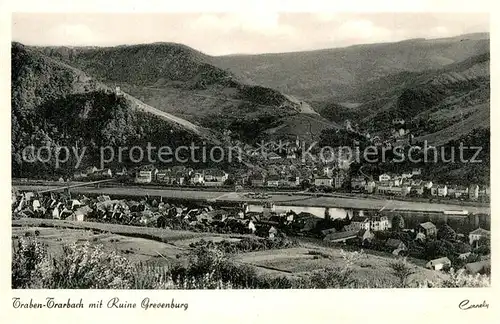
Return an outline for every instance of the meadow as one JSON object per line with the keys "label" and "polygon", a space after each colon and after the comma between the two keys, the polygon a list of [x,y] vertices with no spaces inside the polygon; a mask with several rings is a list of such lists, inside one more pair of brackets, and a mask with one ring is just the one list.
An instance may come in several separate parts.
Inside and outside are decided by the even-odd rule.
{"label": "meadow", "polygon": [[[145,228],[128,226],[127,231],[116,224],[80,223],[28,219],[30,220],[13,220],[12,236],[13,266],[13,288],[75,288],[206,289],[244,288],[255,289],[284,288],[384,288],[407,287],[468,287],[489,286],[489,276],[469,276],[461,272],[442,273],[428,270],[404,259],[367,253],[363,251],[349,252],[340,247],[327,247],[309,242],[295,242],[287,248],[271,248],[277,243],[269,244],[270,239],[262,239],[245,236],[238,237],[218,234]],[[104,278],[100,277],[102,273],[108,274]],[[236,244],[241,241],[247,244]]]}

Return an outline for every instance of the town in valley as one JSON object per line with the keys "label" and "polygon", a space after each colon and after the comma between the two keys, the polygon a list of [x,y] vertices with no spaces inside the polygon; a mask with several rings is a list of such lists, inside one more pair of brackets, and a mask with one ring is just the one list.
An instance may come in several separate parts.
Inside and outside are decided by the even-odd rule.
{"label": "town in valley", "polygon": [[[227,32],[235,41],[194,38],[187,32],[183,44],[165,39],[171,28],[160,37],[120,39],[120,43],[66,45],[69,39],[55,40],[41,28],[34,38],[21,30],[33,23],[29,15],[13,15],[11,112],[12,220],[12,288],[21,289],[201,289],[418,288],[490,287],[491,267],[490,112],[490,37],[486,24],[482,30],[467,33],[448,20],[450,35],[435,35],[435,29],[418,31],[409,19],[397,14],[366,15],[392,36],[395,21],[406,36],[377,42],[367,39],[355,43],[314,41],[316,35],[296,49],[280,41],[293,31],[303,30],[343,33],[339,21],[298,13],[278,15],[287,32],[276,39],[272,33],[255,38],[254,29],[228,25]],[[170,13],[163,21],[196,29],[210,21],[239,21],[228,14],[210,14],[210,20]],[[173,302],[164,307],[187,309],[187,304]],[[153,36],[148,19],[140,27]],[[471,13],[456,21],[478,20]],[[244,43],[263,48],[251,52]],[[120,31],[110,28],[109,33],[122,38]],[[104,23],[100,16],[92,21],[97,25]],[[153,160],[150,148],[159,149]],[[157,307],[147,302],[145,308]]]}

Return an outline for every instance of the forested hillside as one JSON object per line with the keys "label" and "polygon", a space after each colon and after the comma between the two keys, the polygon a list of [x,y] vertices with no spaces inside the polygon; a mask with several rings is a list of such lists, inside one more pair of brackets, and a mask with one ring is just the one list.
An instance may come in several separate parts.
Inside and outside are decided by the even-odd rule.
{"label": "forested hillside", "polygon": [[[315,111],[306,104],[274,89],[258,85],[246,78],[236,75],[228,69],[223,69],[212,64],[213,58],[184,45],[172,43],[157,43],[144,45],[124,46],[108,48],[72,48],[58,47],[37,49],[54,58],[75,66],[105,83],[118,86],[140,100],[159,109],[216,131],[231,131],[236,138],[248,142],[258,141],[270,129],[294,125],[289,123],[290,117],[300,119],[305,115],[309,122],[321,128],[336,126],[318,117]],[[289,127],[292,131],[290,136],[301,135],[311,136],[311,134],[300,134],[301,130]]]}
{"label": "forested hillside", "polygon": [[[97,165],[99,161],[100,147],[130,147],[136,145],[143,147],[149,142],[156,146],[169,146],[173,148],[193,142],[200,144],[208,139],[202,137],[179,124],[150,113],[139,110],[136,103],[112,91],[104,85],[94,80],[84,73],[47,57],[20,44],[12,44],[12,174],[26,176],[42,174],[60,175],[73,172],[76,162],[73,155],[62,168],[56,169],[53,159],[50,163],[23,163],[23,148],[33,145],[37,148],[48,147],[51,155],[56,154],[57,148],[63,146],[87,148],[83,166]],[[126,154],[123,163],[131,164]]]}

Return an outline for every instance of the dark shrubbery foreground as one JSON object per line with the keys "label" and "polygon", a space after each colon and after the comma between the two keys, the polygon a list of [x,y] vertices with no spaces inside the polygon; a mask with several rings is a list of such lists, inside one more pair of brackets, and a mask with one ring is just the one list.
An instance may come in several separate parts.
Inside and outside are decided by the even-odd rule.
{"label": "dark shrubbery foreground", "polygon": [[223,252],[228,254],[242,252],[260,251],[265,250],[290,248],[299,246],[297,241],[286,238],[267,239],[263,238],[255,238],[245,237],[237,241],[233,241],[223,240],[219,242],[207,241],[200,239],[199,241],[190,244],[190,248],[199,248],[203,247],[221,250]]}
{"label": "dark shrubbery foreground", "polygon": [[[17,246],[13,251],[12,276],[12,289],[34,289],[38,288],[53,289],[275,289],[298,288],[375,288],[368,283],[361,282],[354,278],[351,265],[358,252],[344,252],[347,266],[329,268],[316,271],[305,277],[271,277],[258,274],[254,267],[237,264],[228,259],[223,251],[217,247],[205,244],[194,249],[187,266],[174,265],[170,266],[147,264],[133,265],[124,257],[114,252],[104,251],[100,245],[91,245],[88,241],[80,245],[75,244],[64,246],[62,254],[56,257],[48,255],[46,246],[35,237],[19,237]],[[417,285],[421,287],[486,287],[490,285],[489,277],[482,275],[470,276],[460,272],[451,272],[450,279],[440,282],[427,282]],[[389,281],[382,286],[386,288],[397,287],[407,287],[408,277],[412,272],[405,260],[390,265],[401,284]]]}

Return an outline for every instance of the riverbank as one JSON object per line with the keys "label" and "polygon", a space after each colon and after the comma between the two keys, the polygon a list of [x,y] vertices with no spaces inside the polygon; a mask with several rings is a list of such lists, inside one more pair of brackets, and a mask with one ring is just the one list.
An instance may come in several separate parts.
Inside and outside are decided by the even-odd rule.
{"label": "riverbank", "polygon": [[[448,197],[435,197],[427,198],[425,197],[391,196],[375,193],[371,194],[336,191],[332,192],[314,192],[297,188],[275,187],[243,187],[236,192],[249,192],[264,193],[276,195],[297,195],[311,197],[324,197],[347,198],[361,199],[390,200],[413,202],[442,204],[466,207],[470,206],[475,207],[484,207],[489,208],[490,204],[486,202],[452,199]],[[187,191],[209,192],[216,191],[220,193],[228,193],[235,192],[235,186],[206,187],[202,186],[186,185],[181,186],[163,185],[156,183],[147,183],[139,185],[132,183],[124,183],[116,181],[112,181],[98,184],[100,188],[138,187],[146,189],[164,190]],[[74,181],[61,183],[56,181],[18,179],[12,179],[12,186],[53,186],[58,187],[78,185],[84,185],[93,186],[88,182]]]}
{"label": "riverbank", "polygon": [[[375,210],[408,211],[436,213],[443,213],[446,211],[467,210],[467,212],[477,214],[491,214],[490,207],[464,206],[449,204],[429,203],[423,202],[403,201],[391,199],[381,199],[350,197],[342,197],[320,196],[302,193],[291,194],[277,193],[269,193],[270,199],[254,199],[247,197],[245,192],[204,191],[188,190],[160,189],[151,189],[147,187],[131,187],[98,188],[84,187],[72,188],[71,192],[78,194],[91,195],[108,195],[116,197],[128,197],[133,198],[149,196],[160,197],[167,199],[203,202],[212,202],[233,204],[246,203],[258,204],[267,201],[271,201],[276,204],[301,206],[308,207],[353,209],[362,210]],[[16,188],[21,191],[40,191],[50,189],[56,189],[60,186],[22,185],[17,185]]]}

